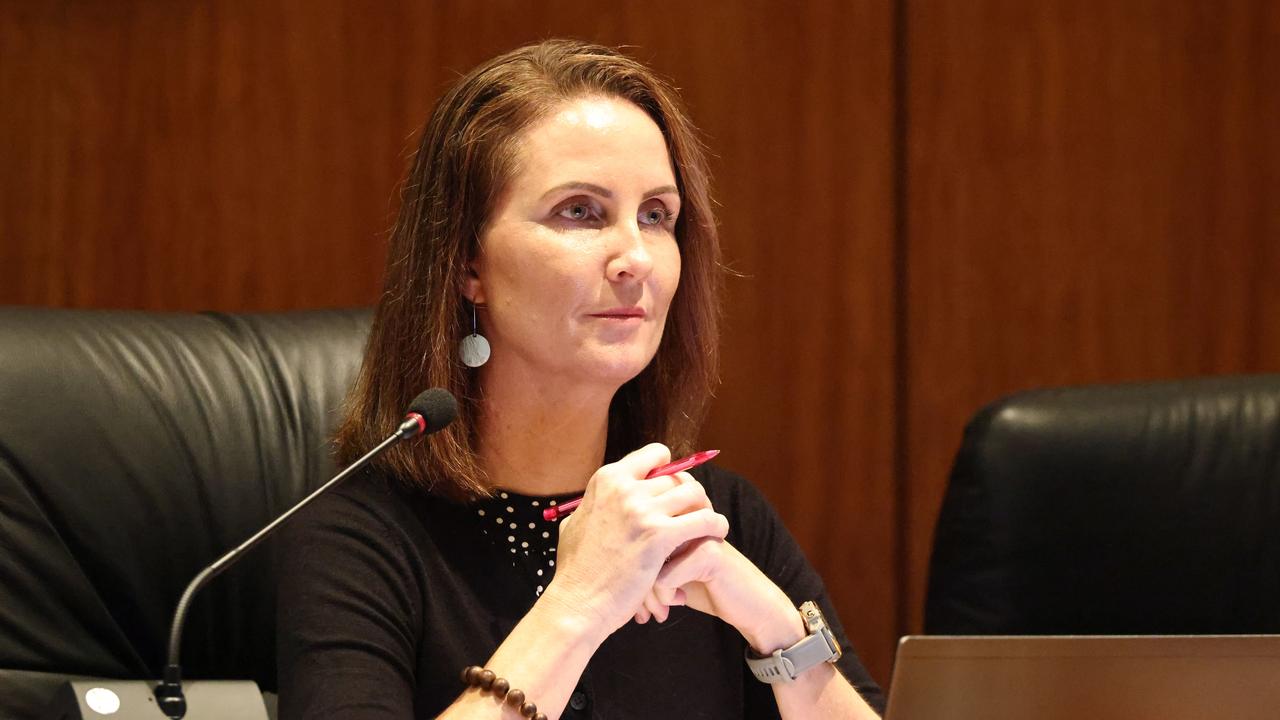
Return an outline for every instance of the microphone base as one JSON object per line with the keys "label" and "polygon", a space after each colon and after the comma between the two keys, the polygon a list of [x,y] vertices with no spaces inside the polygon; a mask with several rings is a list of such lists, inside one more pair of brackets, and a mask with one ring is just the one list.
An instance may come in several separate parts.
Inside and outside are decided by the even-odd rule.
{"label": "microphone base", "polygon": [[[157,703],[155,696],[156,682],[143,680],[89,679],[68,681],[62,685],[42,720],[96,720],[104,717],[113,720],[163,720],[166,716]],[[269,720],[266,704],[258,687],[254,681],[204,680],[190,680],[182,683],[187,707],[185,720]]]}

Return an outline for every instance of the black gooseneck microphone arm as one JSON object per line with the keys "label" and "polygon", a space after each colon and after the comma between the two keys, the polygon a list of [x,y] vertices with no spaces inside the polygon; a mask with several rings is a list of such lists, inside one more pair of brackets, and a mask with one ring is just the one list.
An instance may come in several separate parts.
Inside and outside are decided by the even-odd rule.
{"label": "black gooseneck microphone arm", "polygon": [[187,610],[194,595],[211,580],[232,565],[243,554],[258,544],[291,517],[329,489],[360,469],[393,445],[422,434],[435,432],[452,422],[456,414],[456,401],[446,391],[436,389],[423,392],[412,404],[410,412],[395,432],[374,448],[235,548],[223,555],[196,575],[182,594],[176,608],[170,630],[167,652],[167,661],[162,680],[154,690],[158,708],[171,720],[181,720],[187,712],[186,699],[182,689],[181,670],[179,659],[183,627]]}

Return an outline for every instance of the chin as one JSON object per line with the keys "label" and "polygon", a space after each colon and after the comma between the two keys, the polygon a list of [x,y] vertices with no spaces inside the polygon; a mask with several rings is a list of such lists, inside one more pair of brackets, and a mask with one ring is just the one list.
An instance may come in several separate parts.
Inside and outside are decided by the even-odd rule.
{"label": "chin", "polygon": [[610,352],[601,354],[593,359],[584,370],[584,375],[610,382],[619,387],[637,376],[650,364],[655,353],[639,350],[632,352],[619,353],[615,350]]}

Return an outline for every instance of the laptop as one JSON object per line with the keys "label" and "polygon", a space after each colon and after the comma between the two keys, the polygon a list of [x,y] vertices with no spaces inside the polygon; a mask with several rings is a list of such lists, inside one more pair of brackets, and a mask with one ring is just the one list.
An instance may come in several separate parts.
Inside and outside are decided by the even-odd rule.
{"label": "laptop", "polygon": [[1221,717],[1236,720],[1277,720],[1280,716],[1280,635],[1238,636],[908,636],[900,640],[885,720],[1202,720]]}

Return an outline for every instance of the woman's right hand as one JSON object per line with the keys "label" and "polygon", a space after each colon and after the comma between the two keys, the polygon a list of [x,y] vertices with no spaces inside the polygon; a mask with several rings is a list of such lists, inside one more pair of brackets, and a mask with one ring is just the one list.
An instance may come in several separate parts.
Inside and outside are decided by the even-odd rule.
{"label": "woman's right hand", "polygon": [[670,462],[670,452],[664,445],[654,443],[635,451],[614,463],[601,467],[589,481],[582,503],[570,518],[561,521],[555,577],[542,596],[545,600],[564,603],[596,621],[604,637],[630,620],[648,597],[666,560],[686,543],[702,538],[724,539],[728,532],[728,519],[713,510],[701,484],[686,473],[644,479],[652,469]]}

